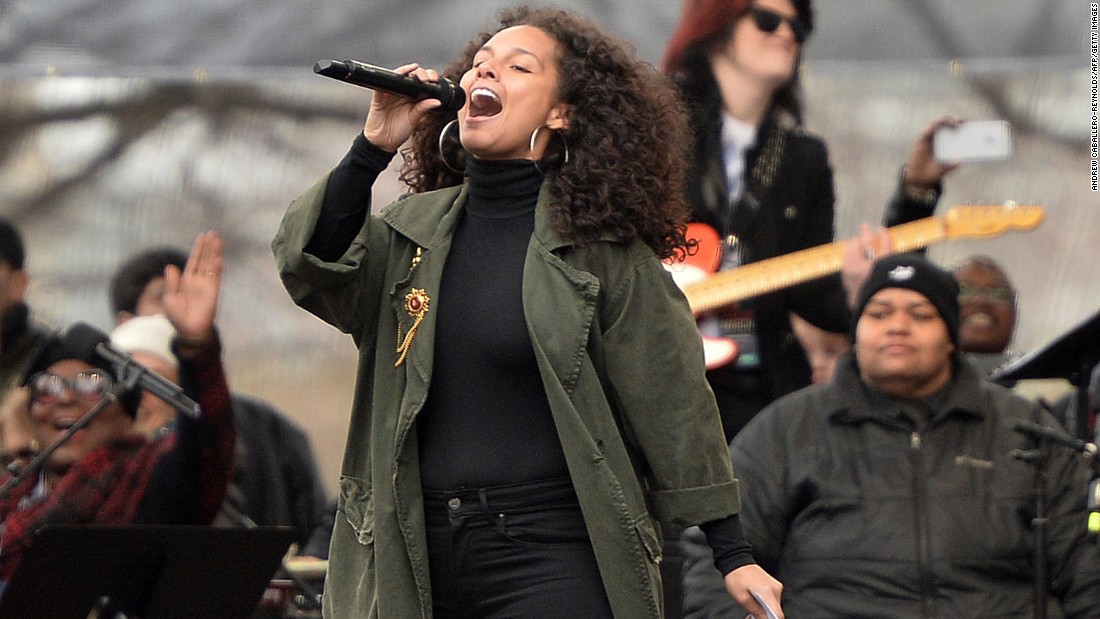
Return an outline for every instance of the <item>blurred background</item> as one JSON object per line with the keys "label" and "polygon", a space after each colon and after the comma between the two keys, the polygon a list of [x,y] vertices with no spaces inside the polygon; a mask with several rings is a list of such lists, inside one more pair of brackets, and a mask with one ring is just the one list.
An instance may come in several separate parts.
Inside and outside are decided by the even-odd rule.
{"label": "blurred background", "polygon": [[[350,339],[293,306],[278,280],[268,246],[287,204],[339,161],[361,126],[371,92],[313,74],[313,63],[324,58],[351,58],[389,67],[412,61],[439,68],[449,63],[473,34],[491,28],[502,1],[310,0],[3,0],[0,4],[0,213],[13,219],[25,235],[32,286],[29,301],[37,319],[59,328],[81,319],[108,331],[113,325],[107,295],[108,279],[120,260],[149,245],[188,247],[198,231],[217,228],[227,239],[227,274],[219,320],[234,389],[263,397],[295,419],[310,435],[330,492],[334,491],[345,434],[357,356]],[[837,179],[837,238],[854,236],[861,221],[878,222],[912,141],[938,115],[1010,121],[1015,155],[1005,162],[968,164],[950,175],[939,213],[952,205],[1012,202],[1043,205],[1047,218],[1037,230],[935,245],[929,255],[946,266],[971,253],[987,253],[1005,266],[1019,291],[1019,324],[1012,348],[1020,354],[1039,349],[1100,310],[1100,195],[1092,189],[1089,167],[1095,84],[1090,68],[1090,3],[1077,0],[831,0],[817,3],[817,29],[807,45],[803,67],[808,129],[826,139]],[[633,44],[642,58],[657,64],[681,8],[675,0],[568,0],[555,4],[583,12]],[[377,202],[382,205],[402,191],[393,173],[383,179]]]}

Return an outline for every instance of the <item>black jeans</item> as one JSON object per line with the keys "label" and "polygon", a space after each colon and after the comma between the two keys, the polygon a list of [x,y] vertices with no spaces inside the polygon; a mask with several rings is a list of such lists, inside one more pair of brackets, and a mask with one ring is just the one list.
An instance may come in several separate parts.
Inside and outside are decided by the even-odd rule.
{"label": "black jeans", "polygon": [[425,491],[428,548],[434,615],[442,619],[563,618],[596,619],[613,617],[596,562],[595,556],[572,484],[567,478],[517,485],[447,491]]}

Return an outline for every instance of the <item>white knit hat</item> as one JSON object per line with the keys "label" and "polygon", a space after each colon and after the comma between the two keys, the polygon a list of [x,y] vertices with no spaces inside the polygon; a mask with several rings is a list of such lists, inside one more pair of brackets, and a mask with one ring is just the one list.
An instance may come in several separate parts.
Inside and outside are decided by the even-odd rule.
{"label": "white knit hat", "polygon": [[178,359],[172,350],[171,345],[176,332],[173,326],[163,314],[140,316],[132,318],[116,328],[110,335],[111,345],[119,350],[131,353],[137,351],[142,351],[161,358],[175,368],[179,367]]}

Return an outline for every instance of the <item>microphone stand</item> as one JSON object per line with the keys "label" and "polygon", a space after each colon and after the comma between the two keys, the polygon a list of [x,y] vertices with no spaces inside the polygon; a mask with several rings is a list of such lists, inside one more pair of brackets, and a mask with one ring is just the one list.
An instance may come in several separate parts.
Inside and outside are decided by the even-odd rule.
{"label": "microphone stand", "polygon": [[56,441],[41,451],[18,471],[12,470],[12,475],[0,489],[0,500],[4,499],[16,487],[32,474],[40,469],[53,453],[71,439],[73,435],[88,425],[110,404],[117,401],[117,396],[112,392],[108,392],[86,413],[75,423]]}
{"label": "microphone stand", "polygon": [[[164,386],[155,382],[143,384],[139,383],[143,375],[150,372],[146,367],[128,357],[123,357],[113,353],[112,349],[100,344],[96,349],[99,354],[111,361],[118,376],[118,381],[123,393],[138,389],[148,391],[173,407],[179,412],[192,418],[196,418],[199,413],[197,403],[181,391],[169,390]],[[166,385],[174,386],[167,382]]]}
{"label": "microphone stand", "polygon": [[1035,614],[1035,619],[1047,619],[1047,571],[1046,540],[1048,520],[1046,515],[1047,499],[1047,486],[1045,476],[1048,446],[1041,445],[1032,449],[1015,449],[1010,453],[1014,458],[1034,465],[1033,489],[1035,500],[1035,513],[1031,522],[1034,532],[1034,570],[1033,591]]}
{"label": "microphone stand", "polygon": [[[322,606],[322,599],[320,594],[301,577],[288,568],[284,557],[281,562],[282,568],[292,582],[299,593],[294,600],[294,604],[301,610],[320,610]],[[223,514],[236,525],[248,529],[254,529],[258,527],[254,520],[239,510],[230,499],[221,505]]]}
{"label": "microphone stand", "polygon": [[1013,430],[1030,437],[1035,441],[1036,447],[1029,449],[1014,449],[1010,452],[1013,458],[1032,464],[1034,468],[1033,490],[1035,498],[1035,513],[1031,523],[1035,532],[1034,545],[1034,576],[1033,589],[1035,613],[1035,619],[1046,619],[1048,598],[1047,583],[1048,561],[1046,549],[1049,520],[1046,513],[1048,496],[1047,481],[1045,476],[1051,445],[1058,444],[1071,448],[1091,458],[1094,464],[1098,448],[1093,444],[1064,437],[1039,424],[1017,420],[1013,425]]}

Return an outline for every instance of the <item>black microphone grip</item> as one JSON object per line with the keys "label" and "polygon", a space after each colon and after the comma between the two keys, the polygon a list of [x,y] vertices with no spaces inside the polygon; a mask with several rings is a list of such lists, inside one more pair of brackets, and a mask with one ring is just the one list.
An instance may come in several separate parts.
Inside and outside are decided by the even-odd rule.
{"label": "black microphone grip", "polygon": [[1098,450],[1096,445],[1078,439],[1072,438],[1056,430],[1037,423],[1016,419],[1012,421],[1012,429],[1033,438],[1045,440],[1060,444],[1092,457],[1097,455]]}
{"label": "black microphone grip", "polygon": [[418,100],[429,98],[441,101],[443,111],[456,111],[464,106],[466,98],[464,90],[449,80],[441,77],[437,83],[423,82],[417,79],[402,75],[388,69],[353,60],[341,60],[323,59],[314,64],[314,73],[370,89],[383,91],[404,96]]}
{"label": "black microphone grip", "polygon": [[96,352],[99,356],[113,365],[123,381],[131,380],[135,382],[133,386],[150,392],[178,410],[193,417],[198,416],[198,406],[196,402],[186,395],[180,387],[152,372],[127,355],[121,354],[106,343],[101,343],[96,346]]}

